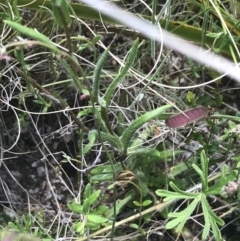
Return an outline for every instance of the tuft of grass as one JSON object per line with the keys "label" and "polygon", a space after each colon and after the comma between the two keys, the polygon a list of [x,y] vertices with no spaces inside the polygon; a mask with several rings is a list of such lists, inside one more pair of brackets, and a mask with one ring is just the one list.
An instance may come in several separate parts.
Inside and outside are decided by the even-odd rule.
{"label": "tuft of grass", "polygon": [[[4,205],[4,215],[0,218],[3,224],[0,239],[4,241],[23,240],[43,241],[58,240],[78,240],[97,239],[100,234],[112,240],[128,237],[132,240],[137,237],[152,234],[156,224],[164,230],[162,239],[170,235],[173,240],[190,236],[194,239],[237,240],[235,236],[227,237],[229,217],[239,237],[238,221],[234,214],[238,212],[239,190],[238,172],[240,163],[239,152],[240,133],[238,103],[238,87],[228,75],[221,65],[239,62],[239,31],[237,15],[229,2],[203,1],[168,1],[161,3],[155,0],[145,1],[117,1],[117,5],[124,9],[117,20],[110,17],[111,11],[102,12],[75,1],[19,1],[4,1],[0,4],[3,23],[0,27],[1,35],[0,57],[1,73],[0,78],[1,92],[0,96],[1,110],[0,117],[1,137],[1,199]],[[189,53],[188,44],[178,38],[176,42],[180,53],[176,52],[171,38],[163,31],[163,42],[156,38],[160,27],[198,46],[194,49],[204,48],[206,53],[214,53],[217,59],[224,55],[227,59],[207,64],[208,57],[197,62],[199,53]],[[196,110],[200,108],[208,111],[208,115],[188,122],[184,127],[171,129],[164,121],[178,117],[185,119],[186,109]],[[128,13],[134,14],[133,21],[128,21],[128,28],[123,23]],[[140,18],[147,21],[137,27],[133,22]]]}

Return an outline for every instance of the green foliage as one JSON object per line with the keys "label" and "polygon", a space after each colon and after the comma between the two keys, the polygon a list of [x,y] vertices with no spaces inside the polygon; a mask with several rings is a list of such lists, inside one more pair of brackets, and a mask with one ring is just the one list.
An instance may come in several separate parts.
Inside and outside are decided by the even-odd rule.
{"label": "green foliage", "polygon": [[220,140],[224,141],[224,140],[228,139],[226,140],[232,140],[236,137],[238,139],[240,139],[240,126],[230,120],[229,119],[228,126],[229,124],[229,128],[225,128],[224,130],[224,134],[220,137]]}
{"label": "green foliage", "polygon": [[[120,137],[110,134],[104,127],[105,132],[93,130],[94,131],[89,132],[89,138],[90,142],[84,148],[84,152],[90,150],[90,146],[94,145],[94,140],[101,137],[101,139],[103,142],[107,141],[110,145],[116,149],[120,155],[126,154],[127,158],[127,162],[126,164],[128,169],[135,172],[134,180],[127,180],[132,177],[123,178],[123,175],[119,176],[119,180],[117,180],[115,184],[125,185],[131,183],[134,190],[142,197],[143,197],[149,194],[148,186],[149,176],[150,176],[147,170],[144,166],[150,166],[155,163],[160,161],[164,161],[171,157],[174,154],[170,151],[158,151],[157,149],[145,147],[141,147],[143,138],[147,138],[149,134],[149,131],[139,137],[137,135],[131,144],[131,140],[137,130],[138,129],[152,119],[160,115],[164,111],[170,107],[170,104],[156,109],[141,116],[132,122],[129,127],[126,128]],[[117,165],[103,167],[98,167],[92,170],[90,179],[93,181],[108,181],[114,179],[114,172],[120,173],[125,171],[122,166]],[[181,153],[181,151],[176,150],[175,155]]]}
{"label": "green foliage", "polygon": [[69,27],[71,23],[70,11],[69,10],[69,5],[68,1],[64,0],[51,0],[52,8],[53,12],[53,16],[58,24],[63,27],[66,23]]}
{"label": "green foliage", "polygon": [[142,203],[140,203],[137,201],[133,201],[134,205],[138,206],[138,207],[142,206],[143,207],[148,206],[153,203],[152,202],[151,200],[147,200],[143,201]]}
{"label": "green foliage", "polygon": [[[112,181],[114,177],[113,170],[113,169],[112,165],[106,164],[104,165],[102,165],[98,166],[91,170],[90,175],[90,181],[93,182],[110,181]],[[116,163],[114,166],[114,170],[116,170],[118,172],[122,171],[122,167],[121,167],[120,163]]]}
{"label": "green foliage", "polygon": [[[189,41],[191,41],[197,44],[201,44],[202,42],[203,29],[198,26],[193,26],[188,24],[184,22],[173,21],[168,18],[160,18],[159,21],[161,26],[165,26],[167,30]],[[95,20],[103,21],[106,23],[115,23],[115,21],[108,17],[104,15],[100,16],[98,12],[88,6],[82,4],[78,4],[70,3],[70,5],[76,14],[79,18]],[[233,43],[222,36],[221,38],[216,41],[216,37],[220,37],[213,35],[216,33],[212,30],[212,25],[208,32],[204,31],[205,34],[204,39],[206,46],[213,46],[217,42],[221,42],[217,45],[221,47],[215,48],[218,50],[220,49],[221,51],[229,56],[233,56],[229,49],[229,45]],[[25,5],[29,8],[39,10],[39,6],[43,5],[51,10],[52,5],[50,0],[47,0],[43,2],[36,1],[31,3],[27,0],[18,0],[18,5]],[[218,6],[222,14],[221,16],[227,24],[237,32],[237,28],[235,27],[237,23],[237,19],[231,18],[228,13]],[[219,17],[217,13],[216,14],[216,8],[212,6],[207,6],[212,11],[210,11],[214,16]],[[194,1],[193,5],[194,5],[193,9],[199,8],[199,3]],[[135,32],[129,31],[125,31],[132,36],[135,36]],[[150,20],[151,16],[142,15],[146,20]],[[202,2],[202,6],[203,4],[205,10],[204,2]],[[238,51],[233,50],[235,54]],[[239,46],[236,42],[237,46]],[[199,16],[199,9],[198,14]]]}
{"label": "green foliage", "polygon": [[[25,126],[31,130],[30,110],[41,107],[40,115],[60,112],[56,126],[64,127],[66,123],[65,116],[73,109],[73,115],[66,120],[69,125],[76,124],[75,114],[83,124],[92,114],[94,119],[86,129],[79,127],[76,144],[66,143],[77,151],[78,164],[89,165],[101,145],[100,162],[86,173],[78,173],[78,178],[70,177],[74,190],[84,179],[85,189],[79,196],[83,199],[70,202],[68,206],[71,211],[78,215],[73,227],[77,234],[83,239],[94,230],[100,232],[104,228],[112,229],[112,241],[118,233],[118,226],[128,222],[130,227],[144,235],[149,231],[145,229],[145,224],[151,221],[153,212],[157,211],[163,218],[170,217],[166,227],[180,233],[192,215],[202,211],[204,219],[200,220],[203,226],[202,239],[206,239],[212,232],[216,240],[221,240],[220,226],[224,225],[224,220],[213,208],[214,204],[208,200],[215,194],[230,203],[240,198],[238,187],[237,175],[233,168],[240,169],[239,147],[240,129],[238,124],[240,117],[231,113],[227,116],[224,112],[225,101],[224,96],[225,87],[224,80],[219,72],[200,65],[190,58],[186,59],[187,69],[178,69],[177,63],[172,63],[172,53],[167,53],[154,41],[146,38],[84,5],[65,0],[41,1],[14,0],[2,2],[0,17],[4,20],[1,29],[2,42],[0,58],[3,69],[1,73],[1,82],[2,92],[1,103],[18,111],[14,128]],[[158,14],[157,1],[145,1],[152,10],[151,17],[145,9],[137,15],[174,33],[221,55],[226,55],[238,63],[239,36],[238,21],[231,16],[224,5],[205,5],[207,1],[193,1],[189,4],[182,4],[182,13],[168,0]],[[164,113],[175,105],[183,111],[188,105],[217,107],[214,115],[205,121],[206,129],[191,126],[173,131],[164,126],[164,120],[173,113]],[[44,227],[36,228],[35,234],[31,235],[33,228],[49,223],[40,222],[36,223],[34,217],[26,215],[8,224],[11,229],[0,234],[0,240],[9,239],[11,235],[22,241],[38,241],[39,237],[49,240],[55,239],[54,233],[61,233],[52,225],[51,230]],[[109,43],[105,38],[113,34],[123,37],[125,43],[111,42],[111,58],[109,55]],[[187,157],[188,145],[193,141],[198,142],[201,146]],[[183,200],[187,205],[169,213],[170,208],[177,200]],[[205,75],[217,80],[208,88],[204,88]],[[236,189],[233,196],[226,192],[229,182],[234,182]],[[26,9],[36,9],[31,20],[26,19]],[[78,99],[79,92],[90,96],[84,104]],[[157,188],[157,195],[164,198],[165,203],[159,208],[155,192]],[[103,33],[94,20],[98,19],[108,32]],[[129,10],[134,9],[136,2],[130,8],[124,1],[118,1]],[[64,232],[72,234],[72,224],[68,224]],[[0,118],[1,128],[5,126],[2,117],[7,113],[4,108],[3,114]],[[14,86],[12,93],[8,92],[8,81]],[[130,217],[126,215],[126,207],[135,214]],[[40,85],[40,90],[31,84],[31,79]],[[104,185],[107,191],[100,192],[99,183]],[[16,136],[7,131],[2,135],[5,137]],[[119,223],[115,223],[118,215],[125,218]],[[226,166],[221,164],[229,160],[235,164]],[[214,167],[215,175],[210,177],[210,167]],[[35,72],[34,67],[39,61],[40,70]],[[174,73],[170,71],[169,62],[174,66]],[[194,187],[187,191],[190,185],[201,182]],[[226,32],[224,21],[231,32]],[[128,45],[129,38],[131,47],[127,54]],[[73,132],[71,141],[75,142],[75,136]],[[98,49],[105,49],[101,56]],[[74,159],[70,156],[65,162]],[[30,104],[31,108],[22,109]],[[196,87],[200,84],[201,91]],[[8,76],[12,71],[14,76]],[[174,107],[170,112],[176,112]],[[18,231],[13,235],[12,230]],[[17,107],[14,102],[18,100]],[[122,66],[115,65],[119,62]],[[150,124],[155,121],[154,126]]]}
{"label": "green foliage", "polygon": [[68,205],[69,209],[75,213],[81,214],[81,221],[77,221],[74,225],[74,229],[80,236],[84,234],[87,229],[94,230],[98,230],[102,226],[111,225],[112,219],[114,218],[112,214],[118,214],[123,207],[133,198],[132,194],[126,196],[126,198],[119,201],[116,206],[116,213],[113,208],[110,208],[106,205],[100,205],[99,203],[101,191],[100,190],[92,191],[90,184],[86,185],[83,195],[83,199],[80,203],[76,200],[72,200]]}
{"label": "green foliage", "polygon": [[14,29],[23,34],[27,36],[37,40],[41,43],[46,44],[46,46],[50,48],[52,50],[56,52],[59,52],[56,46],[52,43],[50,39],[44,35],[28,27],[27,27],[15,22],[7,20],[4,20],[5,23]]}
{"label": "green foliage", "polygon": [[193,167],[200,177],[201,181],[201,192],[194,193],[183,191],[178,188],[171,181],[170,185],[174,191],[159,190],[155,191],[158,196],[165,197],[163,201],[171,201],[179,199],[184,199],[189,201],[190,203],[185,209],[179,212],[168,213],[169,218],[173,218],[166,225],[166,229],[171,229],[175,228],[176,232],[180,232],[183,228],[185,224],[200,203],[203,211],[205,223],[204,228],[202,234],[202,239],[206,240],[211,230],[216,240],[222,240],[220,230],[218,226],[219,224],[220,226],[224,225],[224,221],[215,214],[212,209],[207,200],[207,196],[215,194],[221,194],[221,188],[229,182],[230,178],[237,177],[235,172],[228,176],[226,175],[226,171],[227,167],[225,165],[222,169],[221,175],[219,179],[215,185],[209,187],[208,182],[208,165],[209,161],[203,149],[201,152],[201,170],[197,165],[193,164]]}
{"label": "green foliage", "polygon": [[216,98],[215,96],[216,104],[219,108],[223,103],[223,96],[221,94],[217,93]]}
{"label": "green foliage", "polygon": [[98,132],[97,130],[93,130],[91,131],[90,131],[88,136],[90,141],[84,148],[84,153],[87,153],[95,143],[96,138],[99,137],[97,138],[101,137],[102,141],[106,141],[110,143],[112,147],[116,148],[120,151],[122,151],[122,144],[117,135],[111,135],[110,133],[102,132]]}
{"label": "green foliage", "polygon": [[94,230],[99,229],[101,225],[106,225],[108,221],[109,222],[107,218],[105,217],[108,209],[107,206],[101,205],[96,206],[100,197],[101,191],[99,190],[93,191],[92,192],[91,187],[89,183],[85,188],[83,196],[83,201],[81,202],[75,201],[77,200],[72,200],[68,205],[69,209],[74,212],[82,215],[81,221],[75,223],[74,226],[75,231],[81,235],[85,232],[88,227],[90,230]]}
{"label": "green foliage", "polygon": [[93,91],[94,101],[98,102],[99,96],[99,87],[101,76],[101,72],[106,61],[108,55],[109,49],[108,47],[101,56],[98,61],[94,70],[93,79],[93,85],[92,87]]}
{"label": "green foliage", "polygon": [[43,110],[42,111],[43,113],[47,113],[49,108],[53,105],[52,104],[49,100],[44,100],[44,98],[39,95],[38,94],[38,98],[35,100],[32,101],[38,104],[43,106]]}
{"label": "green foliage", "polygon": [[41,241],[41,239],[29,234],[26,234],[14,232],[12,231],[11,231],[4,230],[0,231],[0,239],[3,241]]}
{"label": "green foliage", "polygon": [[76,86],[80,92],[83,91],[83,87],[80,81],[79,80],[77,75],[73,69],[72,66],[69,65],[69,63],[67,63],[67,61],[63,59],[64,60],[60,60],[61,65],[62,65],[65,70],[74,81],[74,82]]}
{"label": "green foliage", "polygon": [[[8,223],[6,231],[5,229],[0,231],[0,239],[8,241],[8,237],[10,241],[18,240],[21,241],[38,241],[42,240],[47,241],[53,240],[51,236],[43,226],[44,224],[44,217],[39,213],[34,215],[36,216],[32,216],[28,214],[27,215],[23,215],[17,220],[12,221]],[[38,225],[38,228],[36,228],[36,225]],[[31,231],[35,230],[34,233]],[[42,238],[44,239],[39,239]]]}
{"label": "green foliage", "polygon": [[104,99],[106,102],[106,108],[108,108],[114,91],[117,86],[125,76],[129,70],[132,66],[136,57],[139,43],[139,39],[137,38],[134,42],[131,49],[130,50],[127,58],[124,64],[124,66],[120,72],[116,77],[111,83],[108,87],[104,95]]}
{"label": "green foliage", "polygon": [[158,116],[163,112],[172,106],[168,105],[167,105],[158,108],[154,110],[144,114],[132,122],[130,126],[124,131],[121,137],[121,140],[123,144],[124,150],[124,152],[127,152],[127,148],[129,147],[129,144],[133,135],[137,130],[139,128],[147,122],[152,119],[157,117]]}
{"label": "green foliage", "polygon": [[195,94],[191,91],[188,91],[186,98],[187,98],[187,102],[188,102],[193,106],[197,105],[196,104],[197,99]]}

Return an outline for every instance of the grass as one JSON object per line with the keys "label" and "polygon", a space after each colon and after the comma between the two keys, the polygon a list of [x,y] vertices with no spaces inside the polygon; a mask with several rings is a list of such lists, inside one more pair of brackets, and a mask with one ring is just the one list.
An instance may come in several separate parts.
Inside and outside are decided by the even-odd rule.
{"label": "grass", "polygon": [[[1,189],[2,213],[0,217],[2,228],[0,235],[2,241],[25,240],[86,240],[90,239],[119,240],[151,240],[155,235],[160,240],[220,240],[235,241],[239,236],[239,227],[238,211],[239,193],[238,189],[239,143],[238,79],[234,80],[221,69],[215,69],[212,63],[204,64],[208,59],[195,61],[199,57],[181,53],[188,51],[184,42],[177,40],[180,53],[159,43],[159,39],[148,40],[149,33],[138,32],[85,5],[66,1],[36,1],[28,4],[25,0],[0,3],[2,21],[1,29],[1,116]],[[229,2],[193,1],[168,1],[162,4],[153,1],[116,1],[117,5],[185,39],[214,53],[219,57],[224,56],[232,63],[239,63],[239,22]],[[174,129],[169,127],[180,126],[179,118],[186,120],[186,114],[189,120],[184,127]],[[200,109],[206,111],[202,114],[197,113]]]}

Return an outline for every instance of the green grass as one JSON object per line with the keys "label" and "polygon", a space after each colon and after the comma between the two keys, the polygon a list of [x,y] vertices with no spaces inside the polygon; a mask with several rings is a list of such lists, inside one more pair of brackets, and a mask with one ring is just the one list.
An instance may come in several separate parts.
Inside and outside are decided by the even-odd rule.
{"label": "green grass", "polygon": [[[174,241],[189,236],[205,240],[238,240],[238,203],[240,195],[238,190],[239,148],[239,112],[236,106],[238,85],[223,73],[199,62],[189,56],[181,54],[137,32],[85,5],[64,1],[35,1],[29,4],[24,0],[0,3],[3,22],[1,26],[1,92],[0,99],[2,111],[0,115],[1,139],[1,170],[6,174],[1,177],[1,193],[3,201],[1,241],[24,240],[76,240],[80,241],[103,236],[111,240],[128,236],[129,240],[146,239],[147,235],[156,235],[153,228],[160,227],[163,240],[170,236]],[[233,63],[239,63],[239,24],[227,1],[223,3],[204,1],[169,1],[161,5],[155,0],[142,2],[138,1],[116,1],[117,5],[134,14],[188,41],[226,58]],[[183,128],[169,129],[164,120],[173,115],[198,106],[209,107],[209,116]],[[231,237],[227,234],[229,225],[235,230]],[[36,167],[43,167],[43,175]],[[179,39],[179,47],[183,46]]]}

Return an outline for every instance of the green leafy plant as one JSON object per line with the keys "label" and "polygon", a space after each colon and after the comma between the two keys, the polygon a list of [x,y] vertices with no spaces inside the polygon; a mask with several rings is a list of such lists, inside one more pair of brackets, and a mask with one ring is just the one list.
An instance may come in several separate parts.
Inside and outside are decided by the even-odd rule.
{"label": "green leafy plant", "polygon": [[[120,72],[111,83],[107,89],[103,98],[99,98],[99,89],[100,75],[107,57],[109,50],[110,49],[106,49],[97,63],[94,71],[93,86],[94,99],[101,105],[101,111],[97,108],[94,109],[94,116],[100,130],[93,130],[89,132],[89,143],[84,147],[83,152],[85,155],[89,152],[97,139],[101,139],[104,143],[106,141],[114,148],[115,148],[120,155],[126,155],[128,158],[128,162],[127,166],[132,170],[134,170],[136,166],[140,164],[138,158],[140,155],[143,159],[147,159],[148,161],[145,160],[145,165],[151,162],[163,159],[167,156],[164,152],[160,152],[153,148],[141,148],[141,141],[136,141],[142,139],[143,137],[140,136],[133,140],[132,139],[137,130],[149,121],[160,116],[164,111],[171,107],[170,105],[163,106],[156,109],[148,112],[142,115],[135,120],[122,132],[120,136],[112,132],[107,115],[108,108],[115,89],[127,73],[127,72],[132,66],[135,58],[137,54],[138,45],[139,45],[138,39],[136,39],[131,49],[130,50],[124,66]],[[100,179],[103,179],[99,175],[95,173],[96,177],[93,179],[97,180],[98,175]],[[108,180],[110,174],[104,177]],[[146,137],[150,134],[142,134],[146,136],[144,138],[148,138]],[[136,159],[139,163],[137,165]]]}
{"label": "green leafy plant", "polygon": [[[31,241],[29,240],[36,241],[40,241],[42,237],[44,241],[48,241],[53,240],[51,236],[44,227],[44,221],[42,217],[36,213],[35,216],[33,216],[28,214],[26,215],[22,215],[19,219],[8,222],[6,229],[3,229],[0,233],[1,240],[12,241],[18,240],[21,241]],[[38,226],[38,228],[35,227]]]}
{"label": "green leafy plant", "polygon": [[[99,230],[100,228],[111,224],[114,218],[114,212],[113,208],[109,208],[107,205],[103,205],[99,203],[101,196],[101,190],[92,191],[90,184],[87,184],[83,193],[83,200],[80,202],[76,200],[72,200],[68,205],[69,209],[75,213],[80,215],[80,221],[75,222],[74,226],[74,230],[81,236],[88,230]],[[130,195],[123,199],[117,204],[116,209],[117,210],[116,214],[118,214],[123,207],[130,201],[133,195]]]}
{"label": "green leafy plant", "polygon": [[98,201],[98,199],[100,195],[100,190],[93,191],[91,190],[91,186],[89,183],[85,188],[83,195],[83,201],[80,203],[75,200],[74,200],[68,204],[68,207],[74,212],[78,214],[82,215],[80,219],[83,221],[79,221],[75,223],[74,227],[75,231],[81,235],[86,231],[86,228],[90,228],[88,229],[93,230],[99,229],[101,225],[105,225],[109,222],[107,218],[105,217],[104,216],[108,209],[107,206],[102,205],[95,207],[94,207]]}
{"label": "green leafy plant", "polygon": [[6,229],[7,230],[1,230],[0,233],[0,239],[3,241],[16,241],[14,240],[21,241],[41,241],[41,239],[29,234],[25,234],[12,231],[10,231]]}
{"label": "green leafy plant", "polygon": [[218,226],[219,224],[220,226],[224,225],[224,221],[215,214],[212,209],[207,199],[211,195],[220,194],[222,187],[228,183],[232,179],[236,177],[236,172],[233,172],[229,175],[226,174],[227,167],[223,166],[219,179],[214,185],[210,186],[208,184],[208,165],[209,161],[203,149],[201,152],[201,170],[197,165],[193,164],[193,169],[197,172],[201,179],[201,192],[196,193],[184,191],[180,190],[175,184],[171,182],[170,185],[174,192],[170,191],[162,190],[157,190],[156,194],[161,197],[164,197],[164,201],[174,201],[178,199],[183,199],[189,202],[188,206],[183,210],[179,212],[172,212],[167,215],[172,219],[166,225],[166,229],[171,229],[175,228],[176,232],[180,232],[183,228],[187,221],[196,209],[200,203],[202,208],[205,223],[202,234],[202,239],[206,241],[206,239],[212,230],[214,237],[218,240],[222,240],[220,230]]}
{"label": "green leafy plant", "polygon": [[[238,141],[240,116],[232,114],[233,108],[224,98],[226,76],[221,75],[222,63],[215,65],[216,71],[210,68],[218,61],[212,61],[207,67],[195,62],[196,58],[204,56],[203,63],[208,60],[207,54],[215,52],[219,58],[223,55],[237,64],[239,60],[239,22],[228,9],[228,3],[213,1],[168,1],[162,6],[155,0],[142,2],[136,0],[128,6],[128,1],[118,1],[118,5],[124,8],[122,14],[134,12],[133,17],[139,16],[144,22],[138,27],[132,26],[132,21],[126,22],[130,27],[125,27],[122,20],[114,20],[102,11],[95,10],[86,5],[64,0],[38,0],[30,2],[26,0],[10,1],[1,2],[1,33],[2,39],[0,48],[1,74],[1,111],[0,121],[3,132],[2,149],[10,151],[6,157],[3,151],[3,163],[11,157],[10,140],[27,155],[36,154],[33,158],[44,159],[48,168],[48,156],[54,157],[58,161],[58,154],[69,150],[57,164],[49,163],[54,170],[59,170],[58,163],[65,165],[70,164],[75,170],[69,175],[63,168],[57,173],[71,194],[77,190],[81,200],[74,199],[68,206],[71,211],[79,216],[65,226],[64,235],[72,234],[84,240],[110,231],[112,241],[118,235],[125,235],[120,227],[124,224],[144,235],[150,231],[145,223],[150,223],[155,212],[165,220],[168,214],[170,220],[165,227],[179,233],[186,227],[191,216],[202,211],[204,216],[200,222],[204,226],[202,235],[205,239],[212,231],[216,239],[221,239],[219,228],[225,220],[224,215],[220,219],[209,201],[212,195],[219,195],[230,203],[235,198],[239,198],[238,182],[233,168],[239,169]],[[26,215],[10,223],[11,228],[29,236],[22,236],[18,240],[31,240],[32,229],[35,224],[40,227],[36,232],[36,237],[43,237],[47,240],[58,239],[62,231],[52,223],[35,222],[34,218]],[[205,116],[200,125],[165,125],[164,120],[178,112],[177,121],[182,118],[188,108],[198,106],[196,108],[217,107],[212,116]],[[197,52],[186,57],[178,54],[170,48],[163,48],[161,40],[168,45],[174,39],[184,56],[188,47],[182,47],[182,40],[175,37],[171,39],[166,38],[164,29],[207,50],[203,53]],[[234,164],[216,171],[214,177],[208,177],[208,167],[221,166],[227,160]],[[22,144],[29,132],[38,145],[33,150]],[[182,206],[175,212],[169,213],[169,207],[181,198],[190,206]],[[155,25],[163,31],[156,37],[146,38],[155,31]],[[14,129],[17,125],[19,132],[17,138],[21,139],[21,145],[16,144]],[[226,190],[231,188],[230,180],[234,180],[235,192],[232,196]],[[10,108],[16,112],[17,121],[12,128],[12,116]],[[166,197],[161,204],[155,194],[156,189],[164,189],[156,192],[161,197]],[[201,184],[187,191],[183,191],[194,183],[199,183],[200,178]],[[9,239],[13,233],[8,231],[0,239]],[[200,147],[193,150],[189,146],[193,141]],[[226,104],[232,108],[228,115],[224,113]],[[100,181],[106,188],[100,193],[99,185]],[[40,127],[36,135],[31,129]],[[142,25],[153,23],[143,30]],[[28,129],[20,134],[22,126]],[[126,214],[125,206],[131,211]],[[168,182],[172,191],[163,191],[169,188]],[[48,234],[42,226],[47,226]],[[199,155],[202,147],[205,151]],[[201,159],[201,168],[197,167]],[[125,217],[118,222],[118,217]],[[18,162],[22,163],[20,154]],[[170,109],[172,113],[164,113]],[[106,204],[106,199],[112,203]],[[211,184],[212,179],[217,181]]]}
{"label": "green leafy plant", "polygon": [[229,120],[228,124],[229,126],[229,127],[224,129],[224,134],[220,137],[220,141],[221,139],[222,141],[227,139],[229,141],[233,141],[234,137],[240,138],[240,125],[233,122]]}

